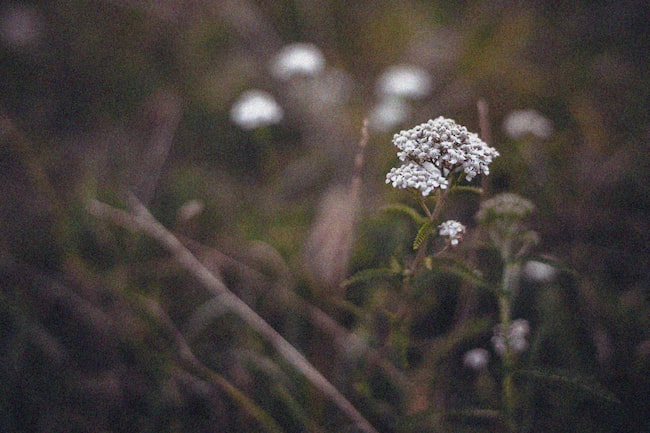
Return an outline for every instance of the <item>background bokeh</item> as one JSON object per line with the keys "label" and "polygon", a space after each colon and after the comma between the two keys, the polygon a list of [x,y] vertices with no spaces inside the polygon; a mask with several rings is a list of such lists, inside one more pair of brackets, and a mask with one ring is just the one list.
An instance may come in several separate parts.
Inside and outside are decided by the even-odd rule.
{"label": "background bokeh", "polygon": [[[242,405],[208,379],[185,369],[160,315],[179,328],[200,360],[277,421],[283,431],[354,431],[345,418],[237,318],[212,308],[208,320],[199,315],[211,297],[151,240],[95,219],[85,209],[91,197],[122,207],[124,191],[132,191],[237,293],[311,360],[381,432],[498,431],[488,421],[464,417],[461,408],[498,405],[493,393],[500,372],[478,376],[462,367],[463,351],[488,344],[495,317],[494,300],[485,292],[466,292],[452,275],[432,274],[421,285],[435,287],[414,304],[409,356],[400,359],[390,323],[391,285],[340,286],[342,280],[365,268],[388,266],[396,253],[407,254],[416,228],[379,212],[384,205],[409,198],[385,185],[385,173],[397,163],[391,134],[443,114],[479,133],[502,153],[492,166],[490,192],[516,191],[537,205],[533,226],[542,239],[534,254],[562,270],[553,284],[525,281],[514,311],[531,322],[533,339],[527,362],[589,379],[590,386],[525,382],[521,432],[641,432],[650,430],[650,158],[648,2],[644,1],[294,1],[162,0],[51,1],[4,1],[0,6],[0,350],[0,432],[245,432],[261,428]],[[390,129],[371,124],[358,197],[348,194],[363,121],[378,103],[377,80],[388,67],[402,64],[417,66],[431,74],[431,92],[410,102],[408,116]],[[327,64],[318,76],[285,81],[275,79],[268,68],[275,54],[291,42],[309,42],[321,49]],[[254,88],[270,93],[285,111],[281,123],[247,131],[232,121],[229,111],[240,94]],[[356,348],[336,342],[341,332],[350,332],[380,349],[402,376],[435,384],[421,397],[397,385],[401,380],[350,354]],[[549,137],[510,137],[501,126],[509,112],[534,108],[553,123]],[[471,230],[478,203],[474,196],[450,204],[449,217],[462,217]],[[312,306],[338,324],[334,332],[316,323]],[[487,105],[489,125],[479,125],[478,101]],[[150,301],[160,308],[156,314],[144,307]]]}

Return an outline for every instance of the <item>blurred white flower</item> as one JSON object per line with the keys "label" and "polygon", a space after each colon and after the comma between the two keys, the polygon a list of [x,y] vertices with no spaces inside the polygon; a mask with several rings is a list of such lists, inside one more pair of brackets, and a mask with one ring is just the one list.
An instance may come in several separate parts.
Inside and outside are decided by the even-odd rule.
{"label": "blurred white flower", "polygon": [[501,356],[506,352],[506,343],[511,351],[516,354],[523,353],[528,347],[528,343],[527,338],[530,331],[530,324],[524,319],[517,319],[512,322],[508,328],[507,336],[504,337],[503,328],[500,324],[495,326],[493,336],[491,340],[496,353]]}
{"label": "blurred white flower", "polygon": [[383,97],[392,97],[410,99],[421,99],[429,95],[432,89],[432,79],[428,72],[419,67],[410,65],[395,65],[388,68],[382,73],[378,79],[376,89],[377,93]]}
{"label": "blurred white flower", "polygon": [[0,41],[8,46],[19,48],[24,48],[32,46],[36,44],[42,36],[43,28],[43,20],[40,14],[33,8],[23,5],[17,5],[6,7],[0,13]]}
{"label": "blurred white flower", "polygon": [[313,44],[307,43],[295,43],[284,46],[271,60],[270,68],[271,74],[277,79],[285,81],[290,79],[295,76],[314,76],[320,73],[325,67],[325,59],[320,49]]}
{"label": "blurred white flower", "polygon": [[413,188],[419,190],[423,196],[427,196],[436,188],[445,189],[448,185],[447,176],[460,171],[464,172],[466,180],[470,181],[479,174],[489,174],[489,165],[499,154],[494,148],[490,147],[479,138],[477,134],[469,132],[465,127],[457,124],[451,119],[440,117],[419,125],[411,129],[402,131],[393,137],[393,143],[399,150],[397,156],[404,163],[401,167],[391,169],[386,178],[386,183],[392,183],[393,187],[400,188]]}
{"label": "blurred white flower", "polygon": [[526,278],[530,279],[529,280],[541,283],[547,283],[553,281],[557,273],[556,268],[546,263],[534,260],[529,260],[524,266],[523,272]]}
{"label": "blurred white flower", "polygon": [[185,222],[196,217],[202,213],[205,207],[205,203],[199,199],[193,199],[186,202],[179,208],[177,212],[177,216],[178,220]]}
{"label": "blurred white flower", "polygon": [[454,220],[449,220],[442,223],[438,226],[439,230],[439,235],[445,237],[446,235],[448,241],[452,246],[456,246],[461,241],[466,230],[465,226],[459,222]]}
{"label": "blurred white flower", "polygon": [[392,98],[382,98],[371,110],[369,114],[369,124],[372,129],[379,132],[388,132],[404,122],[407,118],[410,112],[410,107],[404,100],[390,97]]}
{"label": "blurred white flower", "polygon": [[530,330],[530,326],[527,320],[523,319],[515,319],[511,324],[509,328],[509,336],[513,338],[525,338],[529,334]]}
{"label": "blurred white flower", "polygon": [[516,110],[509,113],[505,118],[503,122],[503,131],[511,138],[516,139],[520,139],[529,134],[540,139],[545,139],[550,137],[553,132],[553,125],[551,121],[543,115],[537,111],[532,109],[526,110]]}
{"label": "blurred white flower", "polygon": [[504,218],[521,219],[525,218],[534,212],[535,208],[534,204],[528,200],[514,193],[502,193],[482,202],[476,216],[477,220],[481,222],[487,222]]}
{"label": "blurred white flower", "polygon": [[464,366],[473,370],[482,370],[486,368],[489,361],[489,353],[486,349],[480,348],[475,348],[465,353],[463,357],[463,362]]}
{"label": "blurred white flower", "polygon": [[282,119],[284,114],[283,110],[269,93],[259,90],[250,90],[245,92],[236,100],[231,109],[230,114],[232,120],[242,128],[248,130],[271,125],[279,123]]}

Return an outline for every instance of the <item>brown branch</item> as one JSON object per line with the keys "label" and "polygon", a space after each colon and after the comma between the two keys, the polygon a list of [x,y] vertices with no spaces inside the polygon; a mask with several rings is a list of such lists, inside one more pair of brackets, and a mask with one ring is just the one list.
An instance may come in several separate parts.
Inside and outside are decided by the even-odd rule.
{"label": "brown branch", "polygon": [[284,359],[333,402],[337,406],[362,430],[369,433],[379,433],[337,389],[293,346],[286,340],[261,317],[245,303],[226,287],[224,283],[212,274],[176,237],[157,221],[139,200],[130,194],[128,202],[131,213],[116,209],[111,206],[96,200],[91,200],[88,205],[88,212],[95,216],[123,226],[125,221],[130,221],[128,228],[135,228],[160,243],[178,262],[187,271],[196,278],[209,291],[215,296],[219,296],[225,306],[238,316],[252,328],[278,352]]}
{"label": "brown branch", "polygon": [[[403,391],[410,389],[412,385],[404,374],[388,360],[383,357],[378,351],[369,345],[367,341],[351,332],[332,317],[321,309],[300,297],[293,292],[282,287],[272,288],[263,288],[263,292],[273,289],[291,310],[309,320],[312,325],[332,339],[337,349],[344,351],[350,345],[359,348],[359,357],[366,356],[369,364],[379,368]],[[254,280],[262,282],[266,281],[267,277],[256,269],[214,248],[202,245],[191,239],[182,237],[182,242],[197,253],[198,249],[208,252],[210,256],[218,257],[217,271],[222,271],[226,268],[237,273],[237,277],[246,281]],[[198,332],[196,324],[204,322],[204,317],[193,317],[194,323],[190,323],[187,329],[192,333]],[[209,300],[210,304],[205,303],[206,311],[213,310],[218,307]],[[196,311],[199,316],[203,313],[207,316],[211,314],[203,311]],[[221,305],[216,311],[220,312],[225,308]],[[221,304],[217,297],[213,299]]]}

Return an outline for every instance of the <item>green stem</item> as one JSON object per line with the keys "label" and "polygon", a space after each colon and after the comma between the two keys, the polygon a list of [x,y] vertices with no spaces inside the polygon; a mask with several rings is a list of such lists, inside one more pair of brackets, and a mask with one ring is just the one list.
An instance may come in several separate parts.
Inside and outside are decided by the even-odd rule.
{"label": "green stem", "polygon": [[502,279],[502,286],[499,295],[499,303],[500,325],[505,341],[505,351],[502,358],[504,374],[502,385],[502,401],[504,414],[504,418],[508,431],[515,432],[514,411],[516,400],[513,378],[514,354],[511,349],[508,339],[508,331],[512,322],[511,313],[511,297],[516,292],[519,274],[519,265],[515,262],[510,261],[505,263]]}
{"label": "green stem", "polygon": [[[428,219],[432,222],[435,222],[439,217],[444,205],[445,199],[449,193],[449,189],[445,190],[436,190],[437,197],[433,211],[430,211],[422,196],[418,194],[418,200],[427,215]],[[418,250],[415,258],[410,267],[410,274],[414,275],[426,255],[426,240]]]}

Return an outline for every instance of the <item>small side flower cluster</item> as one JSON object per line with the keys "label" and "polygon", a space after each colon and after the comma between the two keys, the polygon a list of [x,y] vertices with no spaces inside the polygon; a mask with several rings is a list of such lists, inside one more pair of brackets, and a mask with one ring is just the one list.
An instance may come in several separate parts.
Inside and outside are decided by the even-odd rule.
{"label": "small side flower cluster", "polygon": [[509,347],[512,352],[516,354],[523,353],[528,347],[528,343],[527,338],[530,332],[530,324],[524,319],[517,319],[512,322],[508,328],[507,336],[504,336],[503,327],[501,324],[495,326],[493,336],[491,339],[495,352],[500,356],[504,355],[506,351],[506,347]]}
{"label": "small side flower cluster", "polygon": [[400,167],[391,169],[386,178],[386,183],[391,183],[393,187],[405,189],[410,188],[420,191],[425,198],[436,188],[445,189],[449,186],[448,176],[453,173],[463,171],[468,182],[480,174],[489,174],[489,166],[492,160],[500,154],[480,139],[477,134],[469,132],[464,126],[456,124],[454,120],[441,117],[434,119],[408,130],[404,130],[393,136],[393,144],[399,149],[397,156],[404,164]]}
{"label": "small side flower cluster", "polygon": [[439,230],[439,235],[447,238],[447,242],[453,246],[456,246],[462,240],[463,236],[466,231],[466,227],[458,221],[453,220],[449,220],[444,222],[438,226]]}

